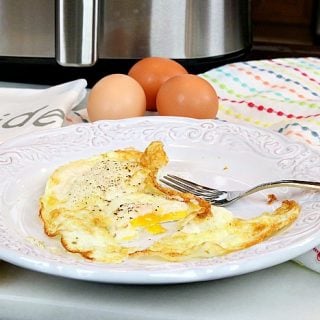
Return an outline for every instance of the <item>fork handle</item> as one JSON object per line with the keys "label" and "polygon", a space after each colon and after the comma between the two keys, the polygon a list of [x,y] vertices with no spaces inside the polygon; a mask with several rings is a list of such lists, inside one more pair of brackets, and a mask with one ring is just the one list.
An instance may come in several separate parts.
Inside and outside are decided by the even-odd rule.
{"label": "fork handle", "polygon": [[248,195],[258,191],[270,188],[279,187],[290,187],[305,188],[309,189],[320,190],[320,182],[307,181],[299,180],[278,180],[280,181],[269,182],[258,185],[246,191],[243,195]]}

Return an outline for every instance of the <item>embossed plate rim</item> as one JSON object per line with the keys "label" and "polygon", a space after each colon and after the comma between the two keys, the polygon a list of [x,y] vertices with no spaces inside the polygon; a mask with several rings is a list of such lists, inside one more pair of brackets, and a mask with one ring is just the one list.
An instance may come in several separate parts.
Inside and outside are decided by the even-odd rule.
{"label": "embossed plate rim", "polygon": [[[134,264],[126,263],[119,265],[110,265],[89,262],[85,260],[76,258],[72,254],[59,260],[53,255],[34,248],[35,245],[28,243],[24,252],[19,246],[21,239],[15,238],[13,230],[5,230],[6,226],[1,209],[4,201],[1,195],[0,202],[0,228],[7,238],[11,237],[14,244],[19,244],[15,250],[0,242],[0,258],[14,264],[37,271],[64,277],[101,282],[136,284],[163,284],[211,280],[238,275],[268,267],[291,259],[303,253],[318,244],[320,236],[320,226],[316,226],[312,236],[304,237],[302,232],[297,243],[290,244],[290,231],[282,233],[260,245],[225,256],[205,260],[180,263],[156,263],[146,264],[143,260]],[[48,151],[48,158],[55,152],[59,152],[63,155],[66,150],[58,151],[59,143],[68,149],[70,140],[81,151],[88,144],[97,149],[109,139],[114,143],[120,136],[123,144],[131,134],[144,135],[150,135],[149,140],[155,137],[161,137],[174,147],[175,141],[189,141],[193,139],[196,143],[199,139],[206,145],[212,145],[217,137],[221,138],[222,132],[226,137],[226,144],[236,141],[239,146],[239,150],[249,145],[247,141],[241,147],[241,140],[232,137],[232,132],[243,135],[242,139],[262,139],[265,144],[264,149],[272,148],[275,154],[270,157],[278,157],[281,162],[283,152],[291,153],[290,162],[294,161],[295,154],[299,154],[299,158],[310,160],[310,172],[313,162],[319,157],[317,152],[304,145],[295,142],[275,132],[246,125],[233,124],[218,120],[198,120],[186,118],[168,117],[156,117],[152,116],[115,121],[102,121],[91,124],[80,124],[62,128],[42,131],[19,137],[0,145],[0,173],[12,169],[10,174],[17,175],[24,168],[15,167],[13,163],[22,164],[34,164],[37,160],[44,161],[46,155],[44,151]],[[320,205],[320,198],[316,195],[307,203],[306,212],[312,210],[307,206],[315,203]],[[302,166],[297,163],[294,174],[299,175]],[[4,187],[4,181],[0,181],[0,192]],[[67,138],[64,145],[61,141],[61,136]],[[288,240],[289,246],[280,246]],[[263,155],[264,150],[255,150]],[[93,139],[85,142],[80,139]],[[305,217],[314,218],[315,214]],[[316,172],[319,180],[320,173]],[[315,160],[310,159],[315,156]]]}

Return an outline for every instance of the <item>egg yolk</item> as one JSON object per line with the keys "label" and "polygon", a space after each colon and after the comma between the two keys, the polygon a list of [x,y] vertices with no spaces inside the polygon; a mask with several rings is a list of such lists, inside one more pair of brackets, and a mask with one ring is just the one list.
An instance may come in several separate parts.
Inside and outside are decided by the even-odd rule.
{"label": "egg yolk", "polygon": [[142,227],[143,228],[147,231],[152,234],[159,234],[164,232],[167,230],[160,224],[166,222],[179,220],[184,218],[188,215],[186,211],[174,211],[176,212],[171,212],[164,214],[160,214],[154,213],[154,212],[139,216],[131,220],[131,225],[136,228],[138,227]]}

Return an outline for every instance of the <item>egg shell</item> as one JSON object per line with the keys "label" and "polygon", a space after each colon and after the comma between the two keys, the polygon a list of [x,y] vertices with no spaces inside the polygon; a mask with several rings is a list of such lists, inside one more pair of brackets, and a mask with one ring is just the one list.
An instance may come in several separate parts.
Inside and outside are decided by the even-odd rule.
{"label": "egg shell", "polygon": [[188,74],[184,74],[173,77],[166,81],[159,89],[156,100],[157,108],[160,115],[167,116],[178,116],[202,119],[211,119],[216,117],[218,110],[219,101],[215,90],[209,82],[199,76]]}
{"label": "egg shell", "polygon": [[143,88],[145,92],[146,96],[147,110],[152,111],[156,111],[156,98],[158,91],[162,84],[172,77],[177,75],[189,73],[182,65],[175,61],[171,59],[160,57],[148,57],[139,61],[130,68],[128,75],[138,81]]}
{"label": "egg shell", "polygon": [[90,121],[94,121],[108,119],[120,119],[141,116],[143,116],[146,110],[146,99],[144,91],[140,84],[135,80],[127,75],[121,74],[113,74],[105,77],[98,81],[93,87],[89,95],[87,105],[87,110]]}

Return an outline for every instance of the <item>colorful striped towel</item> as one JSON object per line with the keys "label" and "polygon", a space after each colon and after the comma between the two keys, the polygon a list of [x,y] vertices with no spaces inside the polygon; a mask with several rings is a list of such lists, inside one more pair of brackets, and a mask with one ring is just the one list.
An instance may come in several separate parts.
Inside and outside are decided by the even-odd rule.
{"label": "colorful striped towel", "polygon": [[284,59],[262,60],[252,61],[229,64],[209,71],[201,75],[212,84],[217,91],[220,100],[218,118],[234,122],[250,124],[256,126],[272,129],[318,148],[320,144],[320,59],[314,58],[282,58]]}

